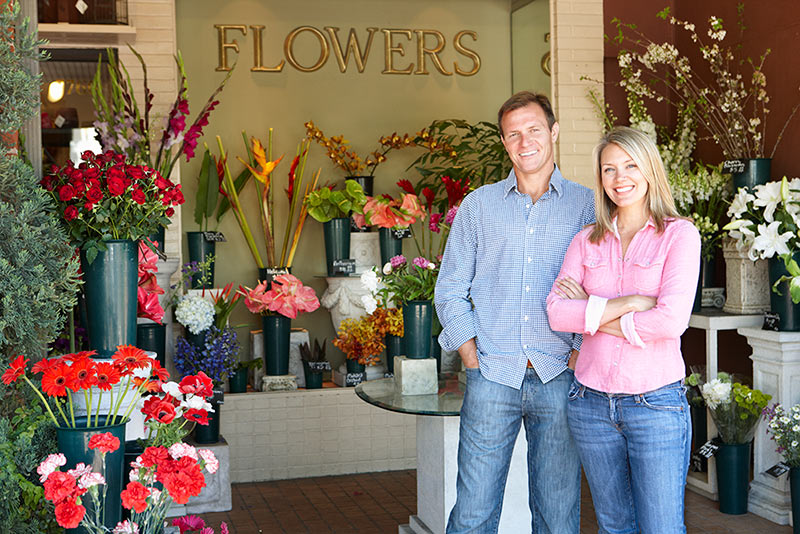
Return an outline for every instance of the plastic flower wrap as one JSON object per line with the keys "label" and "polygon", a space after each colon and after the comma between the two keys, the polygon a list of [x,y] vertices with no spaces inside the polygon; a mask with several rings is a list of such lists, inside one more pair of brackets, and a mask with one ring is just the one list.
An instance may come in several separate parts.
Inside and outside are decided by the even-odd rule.
{"label": "plastic flower wrap", "polygon": [[206,299],[197,295],[184,296],[179,302],[175,310],[175,317],[177,321],[185,327],[193,334],[199,334],[210,327],[214,322],[214,305]]}
{"label": "plastic flower wrap", "polygon": [[719,373],[717,378],[705,383],[701,388],[701,392],[716,425],[723,443],[728,444],[739,444],[748,443],[753,437],[759,419],[771,396],[732,380],[731,376],[726,373]]}
{"label": "plastic flower wrap", "polygon": [[303,285],[299,279],[290,274],[283,274],[275,277],[272,282],[271,289],[267,290],[267,281],[262,281],[253,289],[240,286],[239,291],[245,298],[245,305],[251,313],[265,315],[274,315],[279,314],[294,319],[301,312],[310,312],[316,310],[320,305],[313,288]]}
{"label": "plastic flower wrap", "polygon": [[777,446],[776,450],[783,456],[785,463],[794,468],[800,467],[800,404],[796,404],[787,410],[781,404],[777,404],[770,408],[765,408],[763,413],[768,422],[767,432],[771,434],[771,438],[776,442]]}

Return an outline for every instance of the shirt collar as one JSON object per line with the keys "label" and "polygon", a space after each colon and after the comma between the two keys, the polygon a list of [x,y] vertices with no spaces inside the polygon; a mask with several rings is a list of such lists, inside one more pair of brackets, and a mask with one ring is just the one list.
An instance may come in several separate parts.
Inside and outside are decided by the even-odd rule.
{"label": "shirt collar", "polygon": [[[554,169],[550,177],[549,184],[549,188],[555,191],[559,197],[563,194],[565,179],[558,168],[557,164],[554,164]],[[517,179],[513,168],[510,172],[508,177],[504,180],[503,185],[504,197],[505,199],[512,190],[520,191],[517,186]]]}
{"label": "shirt collar", "polygon": [[[618,231],[617,220],[617,216],[614,216],[612,220],[612,227],[614,235],[619,239],[620,239],[620,237]],[[643,228],[649,226],[655,228],[655,224],[651,215],[646,223]]]}

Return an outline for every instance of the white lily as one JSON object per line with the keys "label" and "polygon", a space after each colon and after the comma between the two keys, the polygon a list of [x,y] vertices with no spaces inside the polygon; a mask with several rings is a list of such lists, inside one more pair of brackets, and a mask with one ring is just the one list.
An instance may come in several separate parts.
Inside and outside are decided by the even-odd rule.
{"label": "white lily", "polygon": [[765,208],[764,213],[764,218],[766,222],[771,223],[774,221],[774,213],[779,203],[783,202],[783,182],[770,182],[756,187],[754,205],[759,207],[763,206]]}
{"label": "white lily", "polygon": [[750,193],[744,188],[740,188],[732,200],[727,213],[731,218],[739,218],[748,208],[748,204],[755,200],[755,196]]}
{"label": "white lily", "polygon": [[789,254],[791,253],[787,245],[789,239],[793,237],[793,232],[785,232],[779,235],[779,228],[781,224],[778,220],[768,225],[762,224],[758,225],[758,233],[753,242],[752,248],[759,252],[759,257],[763,259],[770,258],[776,255]]}

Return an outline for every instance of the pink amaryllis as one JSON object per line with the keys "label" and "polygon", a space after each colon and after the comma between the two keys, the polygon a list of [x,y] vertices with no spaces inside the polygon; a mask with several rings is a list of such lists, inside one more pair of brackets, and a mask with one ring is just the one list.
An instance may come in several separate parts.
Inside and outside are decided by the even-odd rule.
{"label": "pink amaryllis", "polygon": [[369,197],[363,208],[365,218],[367,223],[383,228],[407,228],[418,220],[426,217],[426,212],[419,199],[415,194],[403,193],[402,202],[387,195],[379,197]]}
{"label": "pink amaryllis", "polygon": [[310,312],[319,308],[320,304],[313,289],[303,285],[299,279],[290,274],[283,274],[275,277],[272,282],[272,288],[268,290],[266,282],[261,282],[253,289],[245,287],[240,287],[239,291],[245,298],[245,306],[253,313],[267,315],[277,313],[293,319],[301,312]]}

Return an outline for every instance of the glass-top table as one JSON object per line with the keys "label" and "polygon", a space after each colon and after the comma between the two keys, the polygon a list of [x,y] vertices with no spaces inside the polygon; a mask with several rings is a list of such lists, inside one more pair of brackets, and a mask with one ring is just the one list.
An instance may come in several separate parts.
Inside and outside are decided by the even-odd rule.
{"label": "glass-top table", "polygon": [[441,373],[439,377],[439,389],[436,394],[420,395],[401,395],[395,387],[394,378],[386,378],[375,380],[365,381],[356,386],[355,391],[360,398],[368,403],[387,410],[409,414],[443,416],[458,416],[462,405],[464,390],[464,385],[458,381],[458,373]]}

